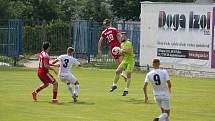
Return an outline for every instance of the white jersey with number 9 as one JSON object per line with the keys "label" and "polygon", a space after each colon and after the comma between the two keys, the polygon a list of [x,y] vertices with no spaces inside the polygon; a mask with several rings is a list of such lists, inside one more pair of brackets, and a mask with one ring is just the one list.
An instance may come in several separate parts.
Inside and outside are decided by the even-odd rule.
{"label": "white jersey with number 9", "polygon": [[169,97],[169,90],[167,85],[167,81],[170,80],[169,77],[168,72],[166,70],[160,69],[154,69],[148,73],[147,74],[145,80],[145,82],[151,82],[151,83],[153,87],[153,92],[154,96],[162,96]]}

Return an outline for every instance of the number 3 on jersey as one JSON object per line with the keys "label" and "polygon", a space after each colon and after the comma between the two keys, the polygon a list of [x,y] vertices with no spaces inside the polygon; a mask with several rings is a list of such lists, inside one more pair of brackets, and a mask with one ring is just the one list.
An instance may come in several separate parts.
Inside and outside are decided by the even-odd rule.
{"label": "number 3 on jersey", "polygon": [[154,77],[155,85],[160,85],[161,84],[160,77],[158,74],[155,74]]}
{"label": "number 3 on jersey", "polygon": [[63,67],[66,68],[68,66],[69,60],[70,59],[64,59],[64,62]]}

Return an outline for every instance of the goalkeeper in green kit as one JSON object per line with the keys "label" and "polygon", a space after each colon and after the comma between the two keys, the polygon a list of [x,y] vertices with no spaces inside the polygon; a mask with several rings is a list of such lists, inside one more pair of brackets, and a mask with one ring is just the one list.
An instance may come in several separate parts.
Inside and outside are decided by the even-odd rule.
{"label": "goalkeeper in green kit", "polygon": [[117,90],[117,83],[119,79],[120,75],[120,73],[124,70],[126,71],[127,77],[126,82],[126,86],[123,92],[122,96],[126,96],[128,93],[128,89],[130,85],[131,79],[131,74],[134,68],[135,60],[134,62],[134,57],[133,48],[132,44],[127,37],[126,33],[124,32],[122,32],[121,43],[121,53],[123,57],[123,59],[119,66],[117,67],[114,80],[112,87],[110,91],[111,92],[113,92],[116,88]]}

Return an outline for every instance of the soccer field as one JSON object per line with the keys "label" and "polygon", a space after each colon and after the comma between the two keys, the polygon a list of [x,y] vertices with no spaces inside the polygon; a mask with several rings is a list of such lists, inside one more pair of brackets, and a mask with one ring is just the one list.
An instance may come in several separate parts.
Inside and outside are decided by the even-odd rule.
{"label": "soccer field", "polygon": [[[0,121],[152,121],[153,118],[161,114],[158,107],[154,102],[152,94],[151,85],[149,85],[149,96],[150,104],[144,104],[143,92],[142,90],[145,73],[139,72],[132,73],[132,82],[130,88],[129,93],[126,97],[122,97],[121,95],[125,85],[123,78],[119,79],[118,89],[111,93],[109,91],[114,75],[114,70],[99,69],[91,68],[74,68],[73,72],[79,80],[80,84],[80,90],[78,103],[72,103],[71,97],[66,85],[59,81],[59,100],[63,103],[59,105],[55,105],[50,103],[52,96],[52,87],[51,85],[46,89],[39,93],[38,98],[38,102],[32,102],[31,91],[36,88],[40,81],[37,76],[37,69],[15,68],[10,69],[0,69]],[[199,78],[190,78],[171,76],[172,83],[171,106],[171,121],[215,121],[215,79]]]}

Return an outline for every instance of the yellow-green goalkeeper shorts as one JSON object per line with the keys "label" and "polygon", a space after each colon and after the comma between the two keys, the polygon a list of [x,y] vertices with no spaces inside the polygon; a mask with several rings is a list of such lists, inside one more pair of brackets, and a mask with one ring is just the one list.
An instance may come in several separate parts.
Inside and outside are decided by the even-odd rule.
{"label": "yellow-green goalkeeper shorts", "polygon": [[122,61],[122,62],[119,66],[124,70],[128,72],[133,72],[134,66],[135,65],[134,62],[128,62]]}

